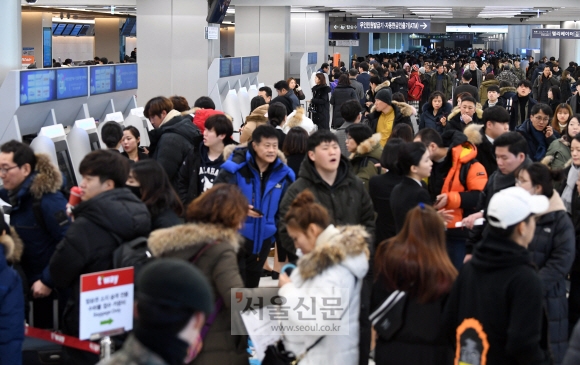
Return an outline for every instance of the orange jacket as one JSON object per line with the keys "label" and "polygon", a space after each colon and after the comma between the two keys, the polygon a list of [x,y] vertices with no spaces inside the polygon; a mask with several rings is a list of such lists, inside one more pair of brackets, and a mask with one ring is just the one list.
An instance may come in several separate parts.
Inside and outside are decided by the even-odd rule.
{"label": "orange jacket", "polygon": [[472,163],[469,169],[466,180],[467,191],[460,180],[461,166],[477,157],[477,148],[470,142],[463,143],[452,148],[452,166],[447,175],[442,189],[441,194],[448,194],[448,199],[445,210],[453,210],[453,220],[447,226],[448,229],[455,228],[456,223],[463,219],[463,208],[466,208],[465,204],[470,204],[469,208],[474,208],[477,203],[478,198],[465,199],[468,197],[461,193],[483,191],[488,181],[488,177],[485,169],[481,163],[477,162]]}

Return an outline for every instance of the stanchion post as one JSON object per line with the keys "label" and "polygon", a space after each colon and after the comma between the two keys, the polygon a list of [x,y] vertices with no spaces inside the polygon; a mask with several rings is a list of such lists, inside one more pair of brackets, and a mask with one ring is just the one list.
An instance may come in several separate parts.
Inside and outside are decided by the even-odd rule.
{"label": "stanchion post", "polygon": [[100,343],[101,349],[101,359],[108,359],[110,358],[113,351],[114,351],[113,344],[110,337],[106,336],[101,339]]}

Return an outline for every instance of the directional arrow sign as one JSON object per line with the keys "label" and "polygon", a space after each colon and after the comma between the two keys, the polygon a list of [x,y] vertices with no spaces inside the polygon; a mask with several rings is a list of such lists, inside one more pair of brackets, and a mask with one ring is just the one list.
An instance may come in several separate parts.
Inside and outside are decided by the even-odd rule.
{"label": "directional arrow sign", "polygon": [[419,33],[417,32],[426,33],[430,33],[430,20],[414,19],[404,19],[382,18],[359,18],[357,21],[357,32],[366,33]]}
{"label": "directional arrow sign", "polygon": [[338,25],[334,25],[334,29],[338,29],[340,27]]}
{"label": "directional arrow sign", "polygon": [[100,324],[103,325],[109,325],[113,323],[113,319],[107,319],[109,320],[101,321]]}

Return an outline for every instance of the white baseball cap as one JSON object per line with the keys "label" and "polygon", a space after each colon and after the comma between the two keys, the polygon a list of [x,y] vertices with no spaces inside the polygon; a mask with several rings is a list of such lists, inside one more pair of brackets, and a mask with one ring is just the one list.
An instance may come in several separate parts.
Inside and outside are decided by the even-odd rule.
{"label": "white baseball cap", "polygon": [[549,206],[549,199],[543,195],[530,195],[527,191],[520,187],[510,187],[495,194],[490,200],[487,211],[487,217],[488,223],[494,227],[505,229],[523,221],[532,214],[540,214],[546,212]]}

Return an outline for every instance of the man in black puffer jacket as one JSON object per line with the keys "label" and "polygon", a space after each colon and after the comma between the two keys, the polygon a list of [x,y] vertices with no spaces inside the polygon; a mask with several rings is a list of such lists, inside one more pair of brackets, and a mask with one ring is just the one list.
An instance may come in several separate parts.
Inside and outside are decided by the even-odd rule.
{"label": "man in black puffer jacket", "polygon": [[[129,190],[124,188],[129,172],[129,161],[120,154],[106,150],[99,150],[91,153],[84,158],[80,165],[79,171],[84,178],[80,184],[82,202],[73,208],[72,215],[74,220],[62,241],[58,245],[48,265],[55,287],[71,291],[62,319],[63,333],[75,337],[79,337],[79,307],[80,275],[113,269],[113,252],[121,243],[149,234],[151,221],[147,207]],[[65,363],[72,365],[94,364],[99,361],[97,355],[65,347]]]}
{"label": "man in black puffer jacket", "polygon": [[149,155],[163,166],[174,188],[177,189],[178,172],[183,162],[191,149],[202,141],[202,136],[200,131],[189,119],[182,116],[180,112],[173,109],[173,105],[171,101],[164,97],[157,97],[148,101],[144,109],[144,116],[149,119],[155,130],[149,132],[151,143]]}

